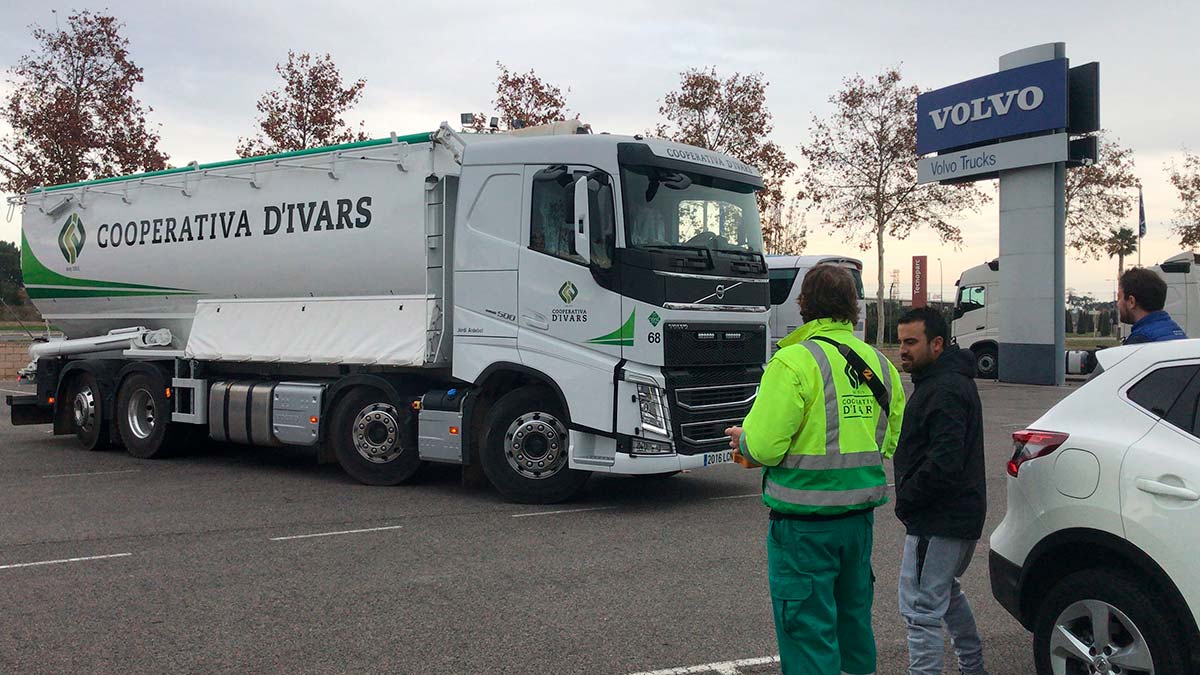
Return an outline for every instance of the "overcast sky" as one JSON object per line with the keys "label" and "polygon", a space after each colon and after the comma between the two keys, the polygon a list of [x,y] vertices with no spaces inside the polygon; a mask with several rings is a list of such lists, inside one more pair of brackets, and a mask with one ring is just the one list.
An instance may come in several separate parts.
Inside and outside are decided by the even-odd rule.
{"label": "overcast sky", "polygon": [[[346,79],[367,79],[362,104],[351,114],[374,137],[430,130],[464,111],[490,110],[497,60],[518,71],[531,69],[566,90],[569,107],[599,131],[636,134],[654,126],[661,97],[678,84],[681,70],[714,65],[721,74],[762,71],[770,83],[766,99],[777,123],[773,138],[795,157],[813,116],[828,113],[827,100],[847,74],[872,74],[899,63],[907,81],[932,89],[996,71],[999,55],[1036,44],[1063,40],[1072,63],[1101,62],[1102,124],[1135,152],[1136,171],[1144,183],[1148,226],[1142,259],[1149,265],[1180,250],[1168,227],[1177,201],[1163,168],[1185,148],[1200,150],[1200,95],[1195,84],[1200,65],[1200,5],[1182,2],[862,2],[634,2],[509,4],[505,3],[313,2],[159,2],[8,2],[0,12],[0,65],[8,66],[34,47],[28,25],[53,26],[52,9],[110,8],[124,23],[132,57],[146,72],[136,95],[154,109],[149,119],[161,125],[162,147],[175,165],[233,158],[238,137],[254,133],[255,103],[262,93],[280,85],[274,67],[290,50],[331,54]],[[947,297],[960,270],[998,255],[997,207],[994,202],[978,214],[964,214],[960,222],[966,243],[957,251],[923,230],[903,242],[888,240],[885,270],[901,269],[901,295],[909,294],[911,255],[929,255],[931,296],[939,292],[937,257],[942,257]],[[1111,298],[1116,264],[1107,260],[1083,264],[1069,257],[1067,286]],[[850,253],[864,259],[868,292],[875,288],[875,251],[861,252],[811,219],[808,253]],[[0,239],[19,240],[20,213],[0,222]]]}

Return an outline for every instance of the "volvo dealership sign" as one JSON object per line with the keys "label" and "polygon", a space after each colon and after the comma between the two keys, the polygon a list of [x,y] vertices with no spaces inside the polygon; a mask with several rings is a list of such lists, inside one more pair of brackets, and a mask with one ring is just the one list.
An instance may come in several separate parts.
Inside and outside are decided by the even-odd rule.
{"label": "volvo dealership sign", "polygon": [[1066,129],[1068,125],[1068,59],[1055,59],[1022,67],[1005,70],[920,95],[917,101],[917,151],[918,155],[971,146],[1001,138]]}
{"label": "volvo dealership sign", "polygon": [[1051,135],[985,145],[965,150],[948,152],[918,160],[918,184],[939,181],[954,181],[973,176],[984,178],[995,177],[995,172],[1027,166],[1067,161],[1068,157],[1068,137],[1065,132]]}

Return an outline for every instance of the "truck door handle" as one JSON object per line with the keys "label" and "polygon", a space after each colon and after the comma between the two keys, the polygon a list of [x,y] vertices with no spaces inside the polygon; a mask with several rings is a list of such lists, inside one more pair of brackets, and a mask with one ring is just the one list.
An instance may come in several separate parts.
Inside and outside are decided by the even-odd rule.
{"label": "truck door handle", "polygon": [[1188,501],[1200,501],[1200,494],[1192,490],[1155,481],[1142,478],[1138,478],[1135,483],[1137,488],[1141,491],[1156,495],[1176,498]]}
{"label": "truck door handle", "polygon": [[984,325],[977,325],[975,329],[978,330],[984,330],[986,326]]}
{"label": "truck door handle", "polygon": [[532,313],[526,313],[522,315],[524,322],[530,327],[542,330],[549,330],[549,323],[544,315],[534,312]]}

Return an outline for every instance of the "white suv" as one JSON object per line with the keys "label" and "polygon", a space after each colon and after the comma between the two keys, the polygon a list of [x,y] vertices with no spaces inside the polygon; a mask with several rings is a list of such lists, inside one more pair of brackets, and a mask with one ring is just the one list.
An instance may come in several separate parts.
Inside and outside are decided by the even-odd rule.
{"label": "white suv", "polygon": [[989,567],[993,594],[1034,636],[1035,663],[1040,674],[1186,675],[1200,672],[1200,419],[1200,339],[1111,348],[1097,353],[1097,374],[1026,429],[1013,434],[1015,452],[1007,467],[1007,514],[990,539]]}

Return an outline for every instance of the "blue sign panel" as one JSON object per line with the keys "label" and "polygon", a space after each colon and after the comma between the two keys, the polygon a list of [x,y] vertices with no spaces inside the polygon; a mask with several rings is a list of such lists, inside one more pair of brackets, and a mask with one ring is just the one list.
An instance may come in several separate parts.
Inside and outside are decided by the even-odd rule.
{"label": "blue sign panel", "polygon": [[1068,116],[1067,96],[1068,64],[1067,59],[1058,59],[1002,71],[917,96],[917,151],[918,155],[1024,134],[1066,128]]}

